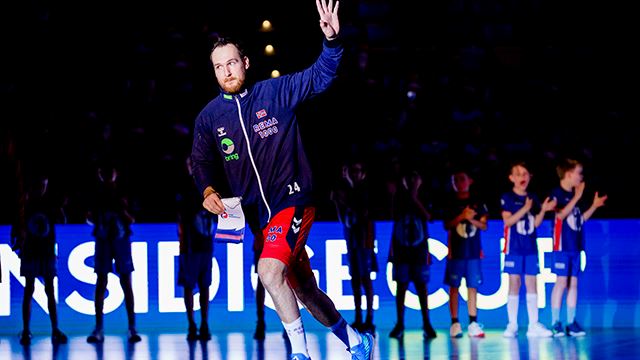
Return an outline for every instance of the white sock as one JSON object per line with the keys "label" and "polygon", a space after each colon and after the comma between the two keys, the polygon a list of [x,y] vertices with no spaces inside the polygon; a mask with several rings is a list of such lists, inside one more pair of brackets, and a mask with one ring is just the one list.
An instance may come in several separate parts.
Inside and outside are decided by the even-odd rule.
{"label": "white sock", "polygon": [[349,342],[347,328],[348,324],[344,318],[340,317],[340,318],[336,324],[335,324],[328,328],[348,347],[349,347]]}
{"label": "white sock", "polygon": [[539,319],[538,318],[537,293],[527,293],[526,296],[527,309],[528,313],[529,323],[530,325],[533,324],[537,323]]}
{"label": "white sock", "polygon": [[308,357],[309,356],[307,346],[306,340],[306,336],[301,318],[300,317],[290,323],[286,323],[282,322],[285,330],[286,330],[291,346],[291,354],[302,354]]}
{"label": "white sock", "polygon": [[508,295],[507,308],[508,316],[508,320],[510,324],[517,324],[518,322],[518,315],[519,299],[519,295]]}
{"label": "white sock", "polygon": [[357,345],[361,343],[362,343],[362,336],[357,332],[348,324],[346,326],[349,344],[349,348],[352,348]]}

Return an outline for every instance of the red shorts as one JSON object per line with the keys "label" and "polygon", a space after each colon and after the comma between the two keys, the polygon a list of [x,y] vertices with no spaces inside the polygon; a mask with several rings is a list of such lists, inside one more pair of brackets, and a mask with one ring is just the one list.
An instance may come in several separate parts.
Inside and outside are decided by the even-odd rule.
{"label": "red shorts", "polygon": [[282,261],[287,267],[287,279],[292,287],[296,287],[298,283],[297,279],[307,279],[313,276],[308,256],[305,250],[306,243],[315,214],[315,208],[309,207],[298,206],[284,209],[275,215],[263,230],[264,243],[260,258],[273,258]]}

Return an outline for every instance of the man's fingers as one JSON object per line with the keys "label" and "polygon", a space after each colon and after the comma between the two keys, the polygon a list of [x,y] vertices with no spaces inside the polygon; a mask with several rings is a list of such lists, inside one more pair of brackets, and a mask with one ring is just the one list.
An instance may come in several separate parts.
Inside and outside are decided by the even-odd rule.
{"label": "man's fingers", "polygon": [[206,198],[202,205],[205,209],[210,212],[217,215],[223,211],[223,208],[214,201],[208,201]]}
{"label": "man's fingers", "polygon": [[323,10],[321,0],[316,0],[316,2],[317,10],[320,16],[322,16],[323,12]]}
{"label": "man's fingers", "polygon": [[202,205],[204,209],[205,209],[210,212],[213,212],[211,206],[205,201],[203,201]]}

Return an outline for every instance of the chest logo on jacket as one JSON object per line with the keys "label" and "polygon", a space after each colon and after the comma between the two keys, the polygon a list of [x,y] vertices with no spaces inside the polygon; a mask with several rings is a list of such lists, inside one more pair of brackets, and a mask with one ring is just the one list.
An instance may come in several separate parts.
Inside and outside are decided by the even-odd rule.
{"label": "chest logo on jacket", "polygon": [[235,153],[234,154],[235,146],[235,145],[231,139],[227,138],[223,138],[221,141],[221,149],[224,154],[226,154],[225,158],[224,156],[225,161],[238,160],[239,156],[237,152]]}
{"label": "chest logo on jacket", "polygon": [[[255,133],[256,133],[263,139],[264,139],[270,136],[278,133],[278,126],[277,128],[278,120],[274,117],[272,117],[254,124],[252,127]],[[266,110],[263,109],[255,113],[258,120],[265,118],[267,114]]]}

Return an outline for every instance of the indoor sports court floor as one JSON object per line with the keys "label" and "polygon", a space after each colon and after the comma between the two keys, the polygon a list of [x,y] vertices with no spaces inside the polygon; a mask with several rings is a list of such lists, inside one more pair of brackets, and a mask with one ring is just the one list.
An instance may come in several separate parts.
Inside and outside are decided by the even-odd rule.
{"label": "indoor sports court floor", "polygon": [[[203,360],[288,360],[287,346],[281,332],[272,331],[267,333],[266,340],[259,342],[253,340],[251,332],[214,333],[211,342],[188,342],[184,333],[142,333],[142,342],[132,345],[128,344],[124,334],[107,333],[103,345],[86,344],[86,334],[69,334],[69,343],[53,347],[47,334],[34,334],[32,345],[24,347],[19,344],[17,335],[0,335],[0,359],[6,360],[33,359],[61,360],[65,359],[80,360],[145,360],[149,359],[170,360],[176,359]],[[446,329],[438,329],[438,338],[423,342],[421,330],[406,331],[404,340],[400,342],[387,336],[390,329],[378,329],[374,359],[568,359],[610,359],[623,360],[640,358],[640,329],[631,328],[621,329],[591,329],[585,337],[574,338],[570,337],[556,338],[528,339],[523,331],[517,339],[503,339],[501,329],[486,329],[486,337],[482,339],[450,339]],[[310,330],[307,334],[311,358],[318,360],[332,360],[351,359],[343,346],[334,335],[322,330]]]}

